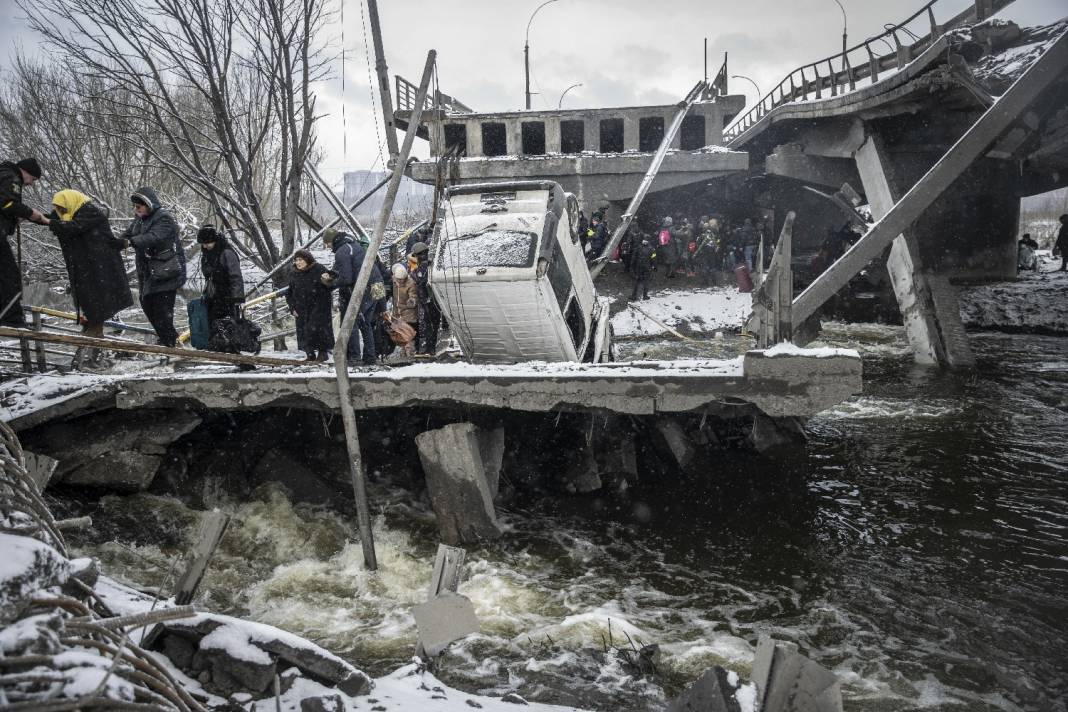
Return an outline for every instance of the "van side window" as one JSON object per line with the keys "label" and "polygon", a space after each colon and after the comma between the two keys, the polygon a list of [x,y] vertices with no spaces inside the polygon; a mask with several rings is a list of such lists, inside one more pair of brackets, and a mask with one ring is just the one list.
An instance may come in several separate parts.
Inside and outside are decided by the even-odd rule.
{"label": "van side window", "polygon": [[[573,298],[568,306],[565,315],[565,321],[572,336],[576,352],[581,349],[585,336],[585,322],[580,311],[577,298]],[[583,356],[580,352],[579,357]]]}
{"label": "van side window", "polygon": [[549,281],[557,300],[561,313],[563,313],[572,289],[572,276],[562,249],[556,249],[551,258],[548,273]]}

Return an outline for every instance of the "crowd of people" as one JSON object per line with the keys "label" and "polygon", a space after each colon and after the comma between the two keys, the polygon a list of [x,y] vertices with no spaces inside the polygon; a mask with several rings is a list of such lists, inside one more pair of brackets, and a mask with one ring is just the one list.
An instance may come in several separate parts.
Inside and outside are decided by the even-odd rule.
{"label": "crowd of people", "polygon": [[[759,246],[763,239],[768,253],[767,226],[763,219],[744,218],[734,223],[719,215],[702,215],[695,222],[686,216],[663,216],[656,229],[644,228],[636,223],[631,226],[627,235],[608,258],[622,263],[634,282],[631,300],[648,298],[648,291],[654,272],[662,272],[666,280],[681,275],[700,278],[703,283],[712,285],[720,272],[736,273],[739,266],[744,265],[746,275],[755,269]],[[610,241],[611,233],[602,211],[594,212],[589,221],[580,213],[578,229],[587,258],[591,262],[602,259]],[[740,283],[747,277],[739,276]]]}
{"label": "crowd of people", "polygon": [[[23,189],[33,185],[43,173],[34,157],[0,165],[0,325],[25,327],[21,268],[10,241],[22,219],[46,226],[56,236],[64,259],[77,318],[85,335],[101,338],[106,322],[133,303],[122,251],[133,248],[139,303],[161,346],[176,346],[179,336],[173,319],[177,293],[188,280],[187,260],[178,224],[151,187],[140,187],[130,195],[132,221],[118,236],[113,232],[107,210],[79,191],[67,188],[54,193],[51,212],[45,215],[22,202]],[[370,365],[399,343],[406,355],[435,353],[441,317],[429,290],[429,236],[424,228],[409,239],[404,261],[387,268],[376,255],[346,354],[350,361]],[[347,310],[367,248],[366,241],[332,229],[323,232],[323,243],[334,253],[331,267],[319,264],[308,249],[295,252],[289,274],[286,300],[295,319],[298,347],[310,361],[327,361],[336,341],[332,321],[335,291],[341,314]],[[241,306],[246,297],[240,257],[227,236],[213,225],[204,225],[197,231],[203,287],[201,300],[212,335],[225,331],[224,326],[242,322]],[[237,344],[212,342],[213,349],[237,352]]]}

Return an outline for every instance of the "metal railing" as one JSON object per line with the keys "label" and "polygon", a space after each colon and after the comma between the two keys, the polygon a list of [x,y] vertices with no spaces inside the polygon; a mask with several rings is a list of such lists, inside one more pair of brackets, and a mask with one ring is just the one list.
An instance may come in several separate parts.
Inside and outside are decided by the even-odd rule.
{"label": "metal railing", "polygon": [[[940,39],[947,31],[963,24],[985,20],[1014,2],[1014,0],[977,0],[969,7],[942,24],[937,22],[934,9],[937,4],[944,8],[949,4],[941,0],[931,0],[907,19],[895,25],[887,25],[884,31],[844,51],[799,67],[791,72],[747,112],[738,117],[723,133],[724,144],[732,142],[777,107],[793,102],[835,96],[856,90],[858,82],[869,80],[871,84],[878,82],[882,73],[903,68]],[[925,17],[929,25],[928,34],[920,38],[909,25]],[[883,48],[890,51],[880,53]]]}
{"label": "metal railing", "polygon": [[[432,94],[428,94],[424,102],[423,110],[431,110],[435,108],[439,108],[449,113],[474,113],[472,109],[453,97],[436,90]],[[395,75],[395,111],[410,111],[414,109],[418,86],[405,79],[399,75]]]}

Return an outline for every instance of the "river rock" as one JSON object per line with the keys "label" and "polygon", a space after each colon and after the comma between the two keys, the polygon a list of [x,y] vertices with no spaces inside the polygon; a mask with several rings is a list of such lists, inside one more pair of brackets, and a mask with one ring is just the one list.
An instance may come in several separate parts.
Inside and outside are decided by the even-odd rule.
{"label": "river rock", "polygon": [[[416,435],[416,442],[433,508],[437,518],[439,530],[445,543],[452,545],[499,538],[502,534],[497,521],[493,500],[496,488],[490,486],[486,464],[483,459],[483,436],[480,428],[470,423],[457,423]],[[500,462],[491,462],[491,468],[500,471]]]}
{"label": "river rock", "polygon": [[201,417],[189,411],[170,411],[166,413],[112,411],[67,421],[49,424],[36,429],[26,439],[35,443],[34,450],[60,461],[52,480],[68,484],[130,492],[142,491],[150,485],[166,454],[168,446],[197,427],[201,421]]}

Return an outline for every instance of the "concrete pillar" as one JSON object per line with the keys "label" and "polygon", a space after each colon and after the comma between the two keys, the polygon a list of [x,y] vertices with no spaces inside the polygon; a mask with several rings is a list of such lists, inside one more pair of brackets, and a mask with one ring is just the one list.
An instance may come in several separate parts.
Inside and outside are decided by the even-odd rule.
{"label": "concrete pillar", "polygon": [[723,111],[721,107],[717,105],[713,110],[701,112],[705,115],[705,145],[722,145],[723,117]]}
{"label": "concrete pillar", "polygon": [[584,150],[588,151],[599,152],[600,148],[599,121],[591,117],[584,117]]}
{"label": "concrete pillar", "polygon": [[623,124],[623,145],[624,151],[633,150],[637,150],[639,146],[639,129],[637,116],[631,113],[627,113],[622,116]]}
{"label": "concrete pillar", "polygon": [[545,122],[545,139],[546,145],[545,149],[547,154],[559,154],[561,151],[561,134],[560,117],[546,118]]}
{"label": "concrete pillar", "polygon": [[481,122],[477,121],[466,121],[467,139],[467,156],[483,156],[482,134],[481,129]]}
{"label": "concrete pillar", "polygon": [[[914,235],[909,231],[894,240],[887,265],[914,357],[918,363],[956,367],[972,365],[974,361],[960,318],[955,292],[946,281],[940,283],[940,288],[932,292]],[[855,158],[865,194],[871,206],[873,217],[877,220],[883,217],[903,194],[899,186],[891,185],[890,159],[878,134],[870,136],[855,154]]]}
{"label": "concrete pillar", "polygon": [[507,142],[507,151],[508,155],[522,155],[522,136],[521,121],[518,119],[506,119],[505,122]]}
{"label": "concrete pillar", "polygon": [[501,532],[496,517],[493,501],[497,488],[496,479],[499,475],[503,453],[503,431],[485,431],[468,422],[448,425],[440,429],[422,433],[416,436],[416,444],[425,475],[428,489],[443,541],[450,545],[500,538]]}

